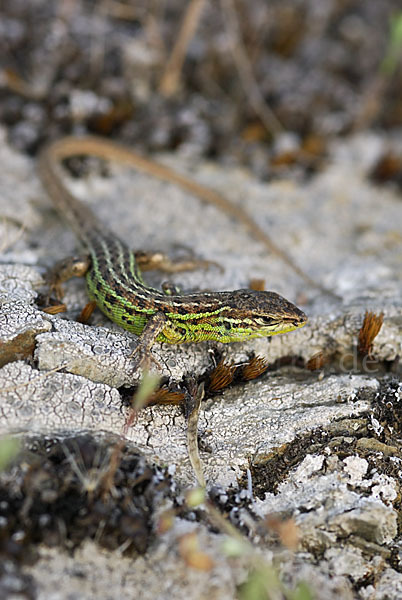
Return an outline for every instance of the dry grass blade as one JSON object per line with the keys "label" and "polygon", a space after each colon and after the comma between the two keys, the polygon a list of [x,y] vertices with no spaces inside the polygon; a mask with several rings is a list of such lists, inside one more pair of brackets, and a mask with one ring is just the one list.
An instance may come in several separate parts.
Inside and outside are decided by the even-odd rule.
{"label": "dry grass blade", "polygon": [[4,236],[2,241],[0,245],[0,253],[4,253],[10,249],[14,245],[22,238],[26,230],[26,225],[22,223],[14,236],[9,236],[7,228],[7,222],[6,218],[2,218],[2,224],[4,232]]}
{"label": "dry grass blade", "polygon": [[204,395],[204,385],[200,384],[198,388],[190,389],[189,392],[191,396],[188,408],[187,427],[187,441],[189,458],[197,479],[198,485],[203,488],[205,488],[206,484],[202,468],[202,464],[199,456],[198,441],[198,424],[201,402]]}
{"label": "dry grass blade", "polygon": [[210,375],[207,386],[207,390],[212,393],[217,392],[225,388],[231,384],[234,378],[237,367],[232,363],[225,363],[222,359],[216,366]]}
{"label": "dry grass blade", "polygon": [[243,366],[241,373],[242,379],[245,381],[249,381],[255,379],[260,376],[267,371],[269,365],[267,361],[264,357],[260,356],[254,356],[248,363]]}
{"label": "dry grass blade", "polygon": [[221,3],[226,24],[226,30],[228,39],[238,73],[247,98],[250,105],[261,120],[270,135],[278,135],[283,129],[281,123],[267,104],[253,73],[251,64],[249,59],[241,37],[239,24],[236,11],[233,0],[221,0]]}
{"label": "dry grass blade", "polygon": [[179,405],[183,404],[185,396],[184,392],[172,390],[171,391],[168,387],[162,386],[153,393],[149,399],[148,406],[155,405]]}
{"label": "dry grass blade", "polygon": [[321,350],[317,352],[308,360],[306,364],[306,368],[311,371],[321,370],[329,361],[330,357],[327,353]]}
{"label": "dry grass blade", "polygon": [[86,324],[90,318],[96,308],[96,302],[94,301],[90,301],[85,305],[80,314],[77,320],[80,323]]}
{"label": "dry grass blade", "polygon": [[118,0],[115,0],[107,2],[107,11],[110,16],[117,19],[132,21],[137,20],[135,19],[141,20],[143,12],[144,11],[137,6],[133,6],[131,3],[127,4]]}
{"label": "dry grass blade", "polygon": [[44,312],[48,314],[54,315],[66,312],[67,308],[66,304],[60,303],[40,309]]}
{"label": "dry grass blade", "polygon": [[249,285],[250,289],[257,291],[265,291],[266,287],[266,284],[265,279],[259,278],[254,278],[250,280]]}
{"label": "dry grass blade", "polygon": [[359,332],[358,339],[358,351],[362,354],[370,356],[371,354],[373,341],[378,334],[382,326],[384,318],[384,314],[382,313],[378,315],[370,311],[366,311],[365,314],[362,326]]}
{"label": "dry grass blade", "polygon": [[188,46],[193,36],[199,21],[202,10],[206,0],[192,0],[186,10],[180,30],[175,44],[171,54],[167,62],[166,67],[161,80],[159,88],[160,92],[165,96],[173,96],[177,91],[179,84],[181,72]]}
{"label": "dry grass blade", "polygon": [[33,83],[26,81],[15,72],[10,69],[4,69],[0,71],[0,78],[3,86],[23,97],[29,100],[39,101],[43,99],[45,90]]}

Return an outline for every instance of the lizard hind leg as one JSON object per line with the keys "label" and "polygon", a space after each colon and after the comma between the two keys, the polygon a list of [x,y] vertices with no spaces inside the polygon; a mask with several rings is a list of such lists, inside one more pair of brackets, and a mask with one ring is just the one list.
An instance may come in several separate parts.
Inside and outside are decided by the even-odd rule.
{"label": "lizard hind leg", "polygon": [[159,252],[149,253],[140,251],[142,252],[135,252],[135,259],[141,271],[156,270],[160,270],[169,273],[177,273],[179,272],[195,270],[199,268],[206,269],[212,266],[214,266],[222,270],[222,267],[213,261],[198,259],[173,260],[163,253]]}
{"label": "lizard hind leg", "polygon": [[161,285],[162,290],[166,295],[170,296],[175,295],[179,295],[181,292],[180,288],[172,282],[170,281],[164,281]]}
{"label": "lizard hind leg", "polygon": [[[172,260],[166,255],[160,252],[149,253],[142,251],[137,251],[134,253],[136,263],[141,271],[160,270],[171,274],[176,273],[195,270],[199,268],[206,269],[212,266],[216,267],[223,271],[222,267],[214,261],[198,259],[186,259],[178,261]],[[169,296],[181,294],[180,288],[170,281],[164,281],[161,286],[164,293]]]}
{"label": "lizard hind leg", "polygon": [[89,269],[91,262],[89,255],[81,255],[83,256],[68,257],[59,261],[46,273],[45,278],[49,286],[49,294],[54,293],[57,299],[61,300],[64,295],[62,284],[73,277],[84,277]]}

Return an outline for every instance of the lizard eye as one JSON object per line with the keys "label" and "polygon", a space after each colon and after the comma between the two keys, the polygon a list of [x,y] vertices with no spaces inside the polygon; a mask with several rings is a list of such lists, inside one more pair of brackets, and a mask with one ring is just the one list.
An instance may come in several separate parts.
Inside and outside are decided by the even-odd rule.
{"label": "lizard eye", "polygon": [[259,320],[262,325],[275,325],[276,321],[271,317],[260,317]]}
{"label": "lizard eye", "polygon": [[276,321],[272,318],[267,316],[264,316],[260,319],[262,323],[266,325],[270,325],[274,323]]}

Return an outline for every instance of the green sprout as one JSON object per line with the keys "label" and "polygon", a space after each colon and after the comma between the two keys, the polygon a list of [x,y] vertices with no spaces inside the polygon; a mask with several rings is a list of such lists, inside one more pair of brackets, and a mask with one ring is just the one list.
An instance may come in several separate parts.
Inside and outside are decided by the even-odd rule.
{"label": "green sprout", "polygon": [[14,437],[8,436],[0,438],[0,471],[3,471],[9,464],[18,453],[20,448],[20,443],[18,439]]}
{"label": "green sprout", "polygon": [[386,53],[381,65],[381,71],[389,77],[393,75],[402,54],[402,12],[399,12],[391,18],[390,25],[390,31],[388,45]]}

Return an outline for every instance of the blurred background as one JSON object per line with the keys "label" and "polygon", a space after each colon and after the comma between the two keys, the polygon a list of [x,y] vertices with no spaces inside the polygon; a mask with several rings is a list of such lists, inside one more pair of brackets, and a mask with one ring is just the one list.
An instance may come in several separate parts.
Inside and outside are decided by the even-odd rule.
{"label": "blurred background", "polygon": [[[169,149],[195,157],[210,158],[222,164],[243,164],[264,180],[280,176],[307,177],[322,167],[328,145],[332,138],[371,128],[392,133],[402,124],[402,8],[399,0],[174,0],[2,0],[0,4],[0,122],[7,127],[9,141],[19,150],[34,154],[45,141],[70,133],[90,132],[115,138],[148,153]],[[388,149],[372,174],[374,178],[402,183],[400,155]]]}

